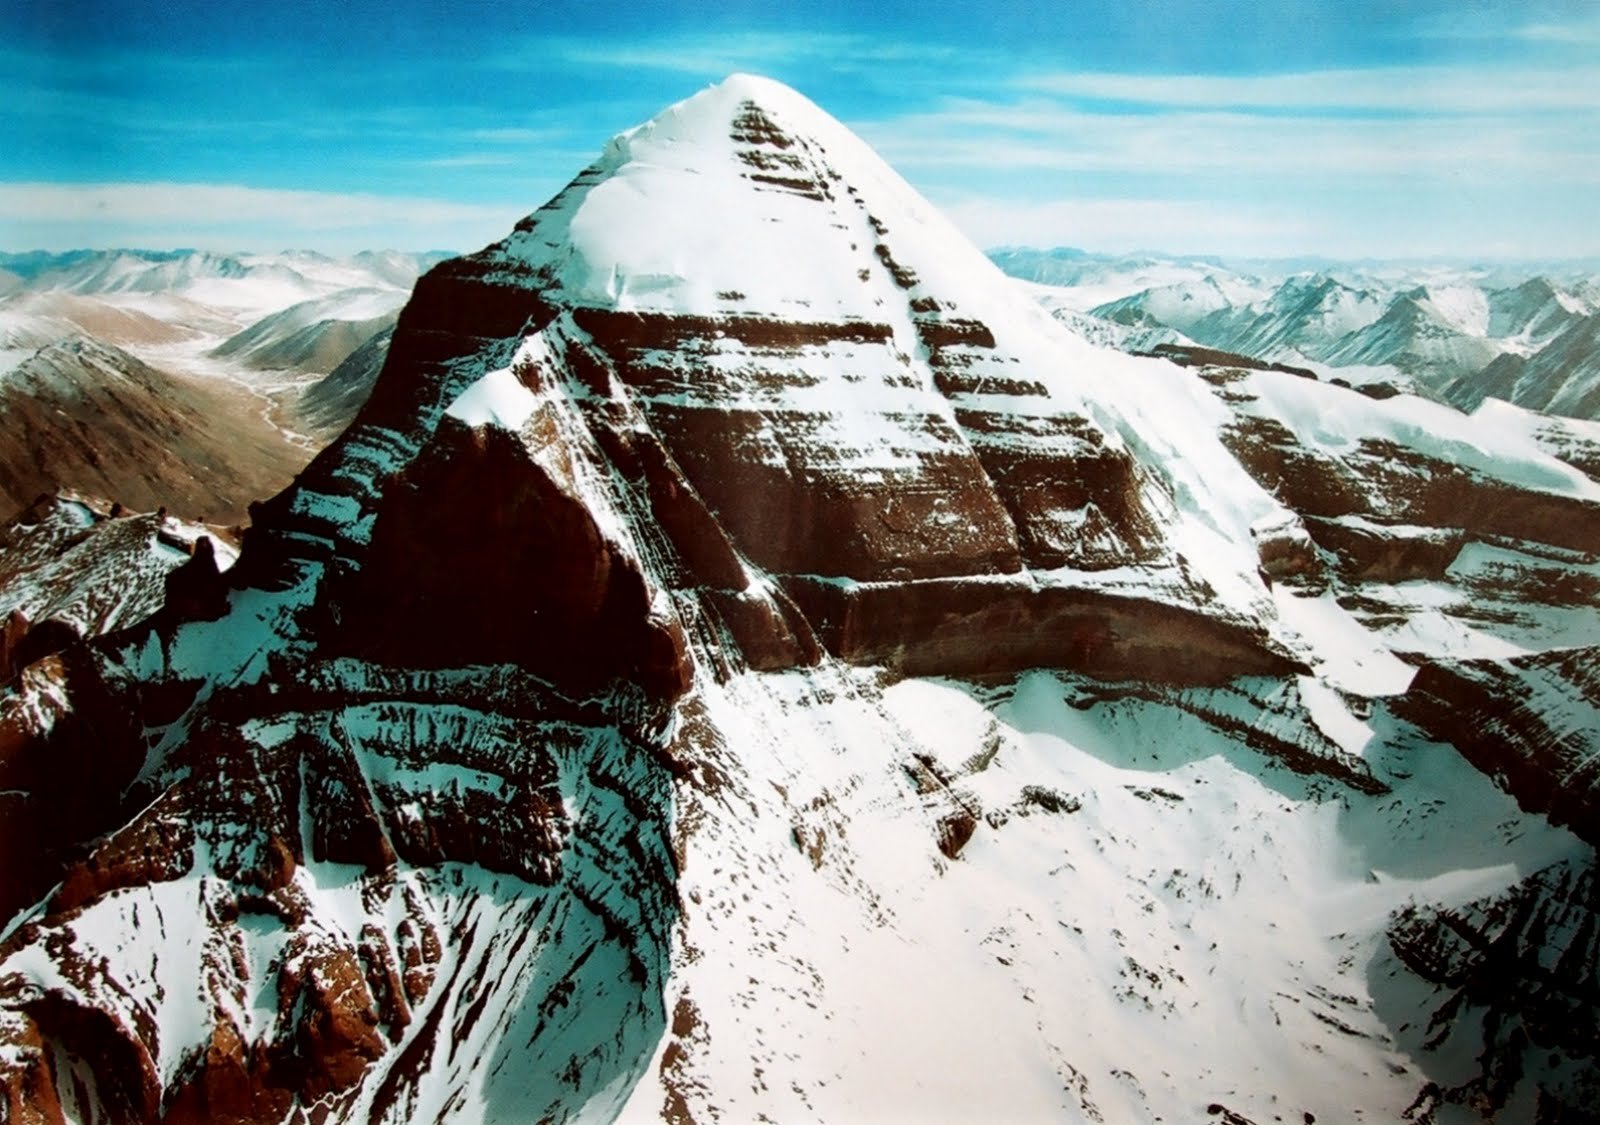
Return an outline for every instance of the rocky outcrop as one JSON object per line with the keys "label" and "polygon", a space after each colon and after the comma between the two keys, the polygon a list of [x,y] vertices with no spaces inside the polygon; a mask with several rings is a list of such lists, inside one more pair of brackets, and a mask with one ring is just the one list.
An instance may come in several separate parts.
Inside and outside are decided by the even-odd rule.
{"label": "rocky outcrop", "polygon": [[56,882],[79,847],[119,825],[123,791],[132,782],[144,760],[139,714],[127,707],[118,690],[105,684],[103,666],[93,654],[82,648],[36,662],[0,691],[0,852],[19,859],[0,868],[0,910],[8,919],[34,902]]}
{"label": "rocky outcrop", "polygon": [[960,579],[868,584],[795,578],[786,585],[829,651],[846,661],[885,665],[905,675],[1002,676],[1033,667],[1069,668],[1111,680],[1140,679],[1178,683],[1216,683],[1244,674],[1285,674],[1300,667],[1288,653],[1275,648],[1265,634],[1225,620],[1210,618],[1150,599],[1083,588],[1040,586],[1027,581]]}
{"label": "rocky outcrop", "polygon": [[1438,989],[1427,1015],[1425,1049],[1441,1048],[1454,1036],[1468,1039],[1453,1048],[1479,1054],[1482,1069],[1467,1081],[1432,1081],[1419,1093],[1413,1117],[1430,1122],[1448,1105],[1464,1106],[1491,1120],[1515,1104],[1537,1107],[1536,1121],[1580,1121],[1591,1115],[1600,1086],[1593,1060],[1600,1054],[1600,976],[1600,896],[1592,855],[1587,863],[1564,863],[1526,876],[1509,891],[1452,909],[1413,905],[1398,916],[1388,932],[1389,945],[1398,960]]}
{"label": "rocky outcrop", "polygon": [[1304,526],[1317,544],[1334,556],[1341,574],[1350,581],[1391,583],[1421,579],[1442,579],[1467,541],[1466,533],[1455,529],[1384,524],[1356,515],[1337,518],[1307,517]]}
{"label": "rocky outcrop", "polygon": [[1437,740],[1452,743],[1481,770],[1514,795],[1523,807],[1543,813],[1593,843],[1600,843],[1600,648],[1589,647],[1554,651],[1502,660],[1436,661],[1423,665],[1408,691],[1393,703],[1397,714],[1417,724]]}
{"label": "rocky outcrop", "polygon": [[389,483],[377,514],[368,564],[332,592],[332,611],[341,622],[329,635],[329,648],[404,667],[455,667],[472,664],[512,664],[560,682],[577,695],[592,693],[616,678],[637,684],[649,694],[671,702],[688,687],[690,672],[685,640],[677,623],[652,619],[649,590],[637,564],[606,538],[585,503],[538,465],[515,436],[493,426],[473,429],[447,418],[426,452]]}
{"label": "rocky outcrop", "polygon": [[236,550],[234,533],[181,520],[164,512],[134,513],[101,499],[79,493],[63,492],[42,496],[0,531],[0,611],[13,619],[7,630],[12,674],[37,658],[60,651],[79,638],[91,638],[141,621],[163,605],[167,577],[176,568],[192,566],[191,575],[176,580],[181,588],[196,581],[193,575],[207,569],[214,575],[231,563]]}
{"label": "rocky outcrop", "polygon": [[1223,434],[1239,461],[1288,506],[1305,516],[1333,520],[1357,514],[1377,522],[1460,530],[1476,537],[1500,537],[1529,540],[1588,553],[1600,552],[1600,507],[1591,501],[1523,487],[1446,460],[1436,454],[1377,435],[1360,439],[1355,448],[1339,458],[1307,445],[1278,420],[1247,412]]}

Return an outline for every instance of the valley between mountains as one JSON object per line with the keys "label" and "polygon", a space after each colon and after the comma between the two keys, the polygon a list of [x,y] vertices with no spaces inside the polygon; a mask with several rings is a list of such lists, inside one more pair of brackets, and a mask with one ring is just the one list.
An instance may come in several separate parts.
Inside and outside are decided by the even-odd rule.
{"label": "valley between mountains", "polygon": [[1316,265],[1282,272],[1212,262],[976,248],[845,126],[782,84],[737,74],[620,135],[556,197],[476,254],[356,256],[98,253],[0,258],[0,487],[9,511],[0,553],[0,1121],[609,1121],[1586,1122],[1600,1103],[1600,457],[1593,278],[1541,271]]}

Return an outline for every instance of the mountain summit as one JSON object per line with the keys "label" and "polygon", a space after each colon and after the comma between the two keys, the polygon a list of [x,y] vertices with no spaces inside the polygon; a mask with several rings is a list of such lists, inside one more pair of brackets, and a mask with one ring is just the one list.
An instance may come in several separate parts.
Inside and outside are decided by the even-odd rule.
{"label": "mountain summit", "polygon": [[[1600,496],[1586,433],[1476,423],[1405,396],[1387,402],[1217,353],[1189,367],[1090,348],[1037,308],[844,127],[785,86],[737,75],[632,130],[500,243],[428,271],[401,314],[371,399],[285,492],[257,506],[238,561],[225,573],[201,550],[164,578],[165,606],[146,621],[33,660],[0,699],[0,993],[0,1102],[41,1120],[451,1120],[1013,1118],[1110,1120],[1381,1116],[1451,1104],[1586,1106],[1594,1089],[1594,921],[1592,740],[1537,717],[1578,714],[1595,673]],[[1455,708],[1524,715],[1456,753]],[[46,544],[81,513],[58,504],[6,533],[17,544]],[[87,598],[54,566],[55,601]]]}

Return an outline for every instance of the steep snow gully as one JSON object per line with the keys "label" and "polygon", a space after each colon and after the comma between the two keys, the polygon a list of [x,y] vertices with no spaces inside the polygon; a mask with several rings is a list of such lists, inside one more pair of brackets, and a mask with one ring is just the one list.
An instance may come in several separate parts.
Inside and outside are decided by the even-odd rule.
{"label": "steep snow gully", "polygon": [[[281,494],[257,506],[237,563],[223,571],[210,545],[129,572],[164,608],[141,621],[106,615],[87,641],[37,647],[0,697],[0,1115],[15,1121],[613,1120],[1583,1121],[1600,1102],[1595,811],[1600,482],[1521,431],[1404,396],[1381,401],[1281,370],[1132,358],[1089,345],[1039,309],[859,140],[791,89],[737,75],[611,141],[599,160],[501,242],[428,271],[400,316],[381,377],[356,421]],[[109,516],[66,500],[19,516],[1,547],[16,606],[87,605],[106,594],[103,569],[15,563],[65,535],[87,559]],[[1461,732],[1461,707],[1508,716],[1492,739]]]}

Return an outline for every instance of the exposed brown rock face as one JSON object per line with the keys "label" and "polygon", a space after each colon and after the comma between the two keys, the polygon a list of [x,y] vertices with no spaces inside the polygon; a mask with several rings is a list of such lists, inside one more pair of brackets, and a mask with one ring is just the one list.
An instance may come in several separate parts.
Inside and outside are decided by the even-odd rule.
{"label": "exposed brown rock face", "polygon": [[1259,480],[1302,516],[1330,519],[1358,514],[1381,522],[1460,530],[1477,537],[1495,536],[1533,541],[1590,553],[1600,552],[1600,508],[1585,500],[1516,487],[1387,439],[1365,438],[1351,454],[1337,459],[1304,446],[1280,422],[1246,412],[1225,435],[1234,454]]}
{"label": "exposed brown rock face", "polygon": [[947,580],[859,585],[794,579],[787,586],[831,652],[852,662],[887,665],[907,675],[995,675],[1033,667],[1069,667],[1111,680],[1137,678],[1180,683],[1218,683],[1242,674],[1283,674],[1297,668],[1293,660],[1273,650],[1261,633],[1151,600],[1088,589],[1041,587],[1015,580]]}
{"label": "exposed brown rock face", "polygon": [[375,525],[369,564],[335,595],[343,623],[331,642],[385,663],[421,668],[510,663],[560,681],[579,693],[596,690],[615,677],[637,683],[652,695],[671,700],[688,687],[689,671],[684,639],[673,623],[652,621],[647,587],[635,564],[607,541],[582,501],[531,459],[517,436],[495,428],[470,429],[447,418],[426,454],[389,485]]}
{"label": "exposed brown rock face", "polygon": [[1334,555],[1340,572],[1355,581],[1397,582],[1418,579],[1438,579],[1443,577],[1467,540],[1466,533],[1452,529],[1396,529],[1356,518],[1338,519],[1311,517],[1306,519],[1305,526],[1316,543]]}
{"label": "exposed brown rock face", "polygon": [[4,622],[0,626],[0,680],[10,680],[26,663],[17,659],[17,651],[30,630],[30,623],[26,614],[20,608],[13,608],[6,616]]}
{"label": "exposed brown rock face", "polygon": [[37,899],[57,881],[69,856],[78,845],[117,825],[122,791],[133,779],[143,761],[136,716],[118,702],[101,679],[102,671],[91,654],[80,648],[64,656],[51,656],[32,665],[8,688],[0,689],[0,853],[11,858],[0,867],[0,911],[8,918]]}
{"label": "exposed brown rock face", "polygon": [[[814,381],[805,369],[835,367],[845,351],[892,346],[887,325],[823,324],[736,317],[720,319],[613,313],[584,309],[574,319],[605,351],[604,359],[632,394],[691,483],[752,562],[777,573],[829,573],[865,580],[1015,570],[1020,564],[1012,525],[978,462],[954,425],[914,385],[903,387],[894,410],[854,408],[848,403],[827,403],[827,409],[798,409],[786,393]],[[861,452],[844,444],[837,418],[847,412],[855,423],[905,432],[905,446],[916,451],[891,472],[867,475],[855,470]],[[725,371],[710,359],[731,340],[743,345],[744,362]]]}
{"label": "exposed brown rock face", "polygon": [[1440,661],[1423,665],[1408,692],[1394,703],[1397,713],[1422,727],[1434,738],[1454,744],[1475,765],[1514,795],[1523,807],[1543,813],[1593,843],[1600,843],[1600,648],[1589,647],[1544,653],[1504,660]]}

